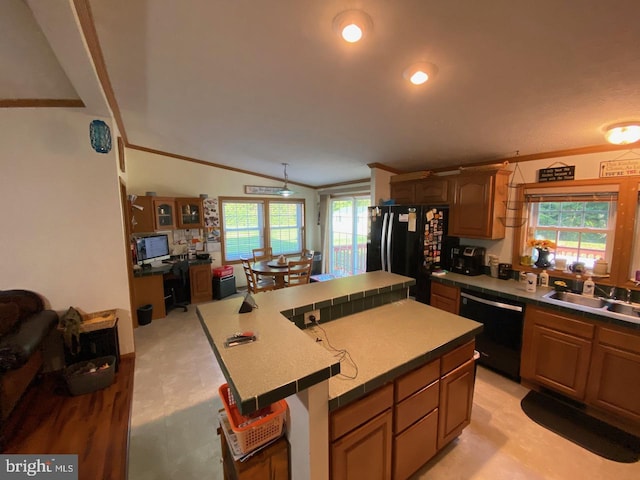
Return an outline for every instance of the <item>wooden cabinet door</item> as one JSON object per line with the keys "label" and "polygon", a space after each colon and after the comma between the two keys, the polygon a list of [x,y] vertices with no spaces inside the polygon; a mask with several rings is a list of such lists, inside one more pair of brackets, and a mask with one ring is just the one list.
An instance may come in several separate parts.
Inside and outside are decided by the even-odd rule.
{"label": "wooden cabinet door", "polygon": [[450,212],[449,229],[448,235],[472,238],[498,239],[505,237],[505,228],[504,223],[500,221],[498,217],[506,217],[506,207],[505,202],[507,194],[508,172],[496,171],[469,173],[461,174],[454,182],[453,198]]}
{"label": "wooden cabinet door", "polygon": [[449,180],[445,178],[435,177],[415,182],[414,195],[415,203],[420,204],[432,205],[445,204],[449,203],[448,193],[449,189]]}
{"label": "wooden cabinet door", "polygon": [[153,198],[153,204],[155,219],[155,230],[170,230],[175,229],[176,225],[175,214],[176,207],[174,198],[161,197]]}
{"label": "wooden cabinet door", "polygon": [[211,268],[210,264],[203,264],[201,265],[191,265],[189,268],[191,295],[191,303],[197,303],[211,301],[213,297],[212,286]]}
{"label": "wooden cabinet door", "polygon": [[460,289],[457,287],[447,285],[432,281],[431,284],[431,292],[430,305],[439,309],[456,314],[459,314],[459,299]]}
{"label": "wooden cabinet door", "polygon": [[406,181],[404,182],[398,182],[390,184],[390,191],[391,197],[395,202],[397,204],[403,205],[412,204],[416,203],[415,198],[415,181]]}
{"label": "wooden cabinet door", "polygon": [[475,381],[475,364],[474,360],[469,360],[440,379],[439,419],[438,432],[438,449],[442,448],[453,439],[460,435],[462,431],[470,422],[473,400],[473,392]]}
{"label": "wooden cabinet door", "polygon": [[135,201],[130,203],[130,210],[131,232],[134,233],[150,233],[155,231],[155,228],[152,197],[148,196],[138,196]]}
{"label": "wooden cabinet door", "polygon": [[607,327],[598,327],[596,334],[596,340],[594,344],[586,399],[588,403],[636,422],[640,422],[640,332],[630,332]]}
{"label": "wooden cabinet door", "polygon": [[177,216],[177,220],[178,228],[204,228],[204,221],[202,201],[200,198],[176,198]]}
{"label": "wooden cabinet door", "polygon": [[[431,412],[394,439],[394,447],[393,476],[394,480],[403,480],[408,478],[430,459],[434,456],[437,451],[438,423],[438,409],[436,408]],[[366,478],[364,477],[354,477],[357,478]]]}
{"label": "wooden cabinet door", "polygon": [[386,480],[391,479],[392,441],[392,413],[389,409],[350,433],[333,442],[331,446],[331,480],[351,480],[360,478],[370,480]]}
{"label": "wooden cabinet door", "polygon": [[525,322],[521,366],[521,377],[581,401],[585,399],[586,386],[591,358],[591,351],[594,326],[569,315],[528,305],[525,314]]}

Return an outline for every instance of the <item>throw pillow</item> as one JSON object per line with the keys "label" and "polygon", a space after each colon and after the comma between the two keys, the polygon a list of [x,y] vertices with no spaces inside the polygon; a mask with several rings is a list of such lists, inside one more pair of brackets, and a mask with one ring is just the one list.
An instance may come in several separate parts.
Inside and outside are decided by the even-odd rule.
{"label": "throw pillow", "polygon": [[19,317],[20,310],[18,304],[11,302],[13,303],[0,303],[0,336],[5,334],[12,330],[18,321]]}

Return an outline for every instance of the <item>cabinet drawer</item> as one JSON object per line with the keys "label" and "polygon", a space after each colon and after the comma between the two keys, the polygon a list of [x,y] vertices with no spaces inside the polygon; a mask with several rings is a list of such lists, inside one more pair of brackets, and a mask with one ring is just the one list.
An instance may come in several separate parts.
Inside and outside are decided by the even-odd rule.
{"label": "cabinet drawer", "polygon": [[438,406],[439,398],[439,382],[437,380],[395,406],[394,427],[394,433],[400,433],[412,424],[427,414]]}
{"label": "cabinet drawer", "polygon": [[459,288],[457,287],[444,284],[438,282],[432,281],[431,286],[431,293],[451,300],[458,301],[459,299]]}
{"label": "cabinet drawer", "polygon": [[393,405],[393,384],[388,384],[371,393],[367,396],[333,412],[330,417],[330,430],[331,440],[335,440],[359,426],[363,424],[383,411],[389,408]]}
{"label": "cabinet drawer", "polygon": [[406,374],[395,382],[395,402],[398,403],[414,393],[435,381],[440,375],[440,358]]}
{"label": "cabinet drawer", "polygon": [[441,375],[444,375],[474,357],[475,340],[471,340],[471,341],[442,356],[441,367]]}
{"label": "cabinet drawer", "polygon": [[530,320],[539,325],[561,332],[588,339],[593,339],[595,327],[594,325],[570,316],[570,314],[560,313],[553,311],[540,309],[534,306],[527,306],[525,313],[525,320]]}
{"label": "cabinet drawer", "polygon": [[393,465],[394,479],[399,480],[405,479],[415,472],[431,458],[435,455],[437,447],[438,413],[438,409],[435,410],[404,432],[394,438],[394,458]]}

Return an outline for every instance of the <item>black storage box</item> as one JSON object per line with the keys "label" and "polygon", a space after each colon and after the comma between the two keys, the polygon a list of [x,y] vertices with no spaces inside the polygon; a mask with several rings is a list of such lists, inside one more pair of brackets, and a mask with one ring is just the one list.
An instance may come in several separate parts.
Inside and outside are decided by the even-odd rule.
{"label": "black storage box", "polygon": [[[96,357],[113,355],[115,359],[115,370],[118,371],[120,358],[117,323],[111,327],[87,332],[80,333],[80,351],[75,355],[65,346],[64,351],[66,365],[82,361],[92,360]],[[74,347],[77,345],[75,337],[72,339]]]}
{"label": "black storage box", "polygon": [[227,297],[236,293],[235,275],[224,277],[212,277],[213,294],[213,298],[217,300]]}

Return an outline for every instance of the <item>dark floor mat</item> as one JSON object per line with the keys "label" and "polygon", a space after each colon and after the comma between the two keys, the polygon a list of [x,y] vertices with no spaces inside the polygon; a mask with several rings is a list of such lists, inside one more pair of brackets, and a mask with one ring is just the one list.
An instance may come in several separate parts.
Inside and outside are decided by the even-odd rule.
{"label": "dark floor mat", "polygon": [[637,462],[640,457],[640,439],[619,429],[587,415],[578,409],[550,396],[533,391],[530,391],[521,402],[522,409],[527,416],[537,423],[580,446],[598,455],[616,462],[629,463]]}

